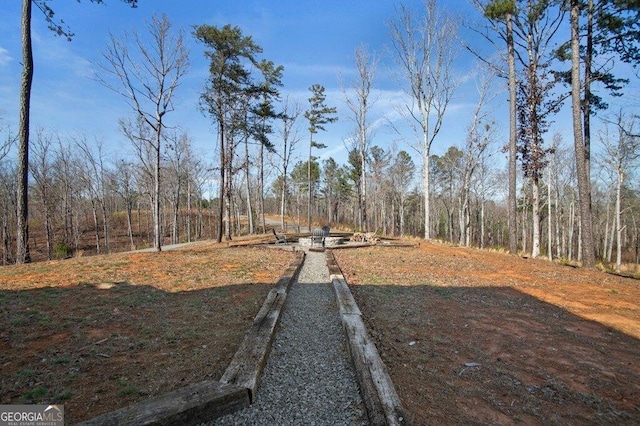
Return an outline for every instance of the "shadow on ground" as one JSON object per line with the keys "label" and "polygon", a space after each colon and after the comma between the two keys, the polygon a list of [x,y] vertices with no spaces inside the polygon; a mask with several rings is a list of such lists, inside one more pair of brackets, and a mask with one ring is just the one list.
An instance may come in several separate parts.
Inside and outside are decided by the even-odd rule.
{"label": "shadow on ground", "polygon": [[510,287],[459,287],[420,285],[353,285],[352,289],[369,329],[388,368],[412,424],[640,424],[640,342],[635,338],[594,321],[587,320]]}
{"label": "shadow on ground", "polygon": [[167,292],[151,286],[120,283],[87,283],[74,286],[0,292],[0,404],[37,403],[64,403],[66,422],[74,423],[203,380],[218,380],[228,365],[272,285],[264,284],[236,284],[183,292]]}

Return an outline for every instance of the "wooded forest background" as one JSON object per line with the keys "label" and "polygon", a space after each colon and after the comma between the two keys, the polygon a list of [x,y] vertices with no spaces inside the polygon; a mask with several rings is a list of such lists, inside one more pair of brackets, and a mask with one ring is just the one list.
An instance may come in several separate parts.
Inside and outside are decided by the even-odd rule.
{"label": "wooded forest background", "polygon": [[[472,29],[496,45],[497,55],[474,53],[479,59],[477,108],[466,124],[467,140],[454,141],[443,156],[429,153],[457,84],[450,71],[452,61],[465,50],[453,36],[461,22],[434,0],[427,0],[421,14],[399,7],[390,24],[390,41],[409,100],[405,109],[407,127],[415,128],[416,139],[384,148],[367,118],[379,55],[361,47],[354,53],[355,79],[342,85],[349,116],[338,116],[321,85],[311,85],[308,104],[281,95],[283,68],[261,57],[262,49],[238,27],[197,26],[191,35],[172,27],[168,16],[155,16],[146,24],[152,46],[113,36],[105,51],[97,81],[121,94],[132,107],[132,117],[121,119],[122,149],[116,156],[107,152],[100,139],[83,133],[61,134],[43,127],[16,135],[0,121],[3,144],[0,166],[0,196],[3,265],[22,261],[16,249],[20,233],[20,156],[15,157],[14,147],[28,145],[28,245],[32,261],[143,248],[264,232],[275,225],[265,217],[279,217],[279,228],[293,233],[323,224],[335,229],[376,232],[382,235],[424,238],[483,248],[508,249],[515,240],[519,252],[572,262],[584,260],[584,208],[581,204],[579,173],[581,164],[586,165],[593,248],[597,260],[638,265],[640,258],[638,163],[640,152],[637,110],[616,106],[616,96],[623,96],[628,77],[615,76],[613,62],[638,64],[638,6],[632,1],[476,1],[487,26]],[[189,66],[183,37],[197,37],[211,63],[210,75],[199,101],[218,131],[212,136],[211,153],[195,152],[188,129],[168,126],[164,120],[173,110],[172,98]],[[323,149],[320,134],[336,120],[352,120],[355,132],[344,139],[349,161],[341,165],[331,157],[321,160],[314,155]],[[579,140],[569,141],[547,131],[560,107],[578,94]],[[505,88],[512,88],[515,117],[495,117],[488,105]],[[558,32],[558,27],[578,24],[579,50]],[[499,132],[509,122],[513,127],[508,141]],[[509,52],[513,52],[513,79],[509,79]],[[511,181],[518,183],[513,194],[508,190]],[[508,212],[512,197],[516,213]]]}

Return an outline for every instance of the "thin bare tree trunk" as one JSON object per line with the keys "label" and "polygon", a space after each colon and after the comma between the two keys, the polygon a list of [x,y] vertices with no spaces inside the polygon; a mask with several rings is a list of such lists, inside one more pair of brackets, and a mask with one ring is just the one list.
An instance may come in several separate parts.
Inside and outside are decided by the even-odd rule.
{"label": "thin bare tree trunk", "polygon": [[249,234],[254,234],[255,232],[254,222],[253,215],[253,210],[251,198],[250,179],[250,164],[248,144],[248,136],[246,136],[244,141],[245,149],[245,183],[247,210],[248,225],[249,229]]}
{"label": "thin bare tree trunk", "polygon": [[126,204],[127,226],[128,235],[130,240],[130,248],[131,250],[135,250],[135,245],[133,237],[132,226],[132,208],[131,204],[127,201]]}
{"label": "thin bare tree trunk", "polygon": [[[606,221],[605,225],[604,240],[603,247],[604,245],[604,256],[608,262],[611,262],[611,257],[613,244],[613,240],[615,233],[615,223],[614,225],[615,218],[611,220],[611,216],[610,207],[611,207],[610,202],[607,202]],[[609,241],[609,235],[611,235],[611,241]]]}
{"label": "thin bare tree trunk", "polygon": [[531,256],[536,259],[540,254],[540,190],[539,183],[537,179],[533,179],[532,186],[532,190],[533,194],[532,199],[532,229],[533,233],[532,240],[532,251]]}
{"label": "thin bare tree trunk", "polygon": [[480,226],[480,248],[485,248],[485,205],[484,201],[481,201]]}
{"label": "thin bare tree trunk", "polygon": [[552,184],[552,176],[551,165],[548,168],[548,175],[549,179],[547,187],[547,240],[548,238],[547,247],[547,252],[548,258],[551,262],[553,259],[553,249],[552,244],[553,240],[552,219],[552,192],[551,188]]}
{"label": "thin bare tree trunk", "polygon": [[264,200],[264,145],[260,145],[259,170],[259,199],[260,216],[262,228],[262,232],[266,233],[265,203]]}
{"label": "thin bare tree trunk", "polygon": [[187,238],[187,242],[192,242],[192,201],[191,176],[192,175],[188,174],[187,179],[187,218],[186,222]]}
{"label": "thin bare tree trunk", "polygon": [[528,234],[526,225],[528,216],[528,210],[526,193],[523,198],[522,217],[522,251],[525,252],[527,251],[527,245],[528,237],[527,239]]}
{"label": "thin bare tree trunk", "polygon": [[100,254],[101,252],[100,246],[99,227],[96,204],[96,203],[95,199],[91,201],[92,207],[92,214],[94,225],[94,231],[96,243],[96,246],[97,254]]}
{"label": "thin bare tree trunk", "polygon": [[616,256],[616,272],[621,273],[622,249],[622,229],[623,231],[621,220],[621,199],[622,187],[624,176],[624,172],[619,170],[618,181],[616,187],[616,199],[615,216],[616,238],[616,247],[617,251]]}

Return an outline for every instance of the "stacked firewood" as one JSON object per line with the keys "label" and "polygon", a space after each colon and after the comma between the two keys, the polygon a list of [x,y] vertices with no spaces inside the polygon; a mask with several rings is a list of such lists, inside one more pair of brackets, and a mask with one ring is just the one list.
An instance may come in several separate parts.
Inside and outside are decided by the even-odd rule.
{"label": "stacked firewood", "polygon": [[355,232],[351,238],[350,237],[350,241],[355,242],[365,243],[376,244],[379,240],[379,238],[375,233],[371,232],[367,233]]}

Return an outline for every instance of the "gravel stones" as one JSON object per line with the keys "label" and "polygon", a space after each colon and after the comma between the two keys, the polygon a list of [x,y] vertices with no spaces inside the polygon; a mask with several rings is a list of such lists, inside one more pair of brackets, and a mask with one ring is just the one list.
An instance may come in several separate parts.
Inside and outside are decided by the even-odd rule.
{"label": "gravel stones", "polygon": [[254,404],[248,408],[215,420],[212,425],[285,425],[294,424],[317,425],[368,425],[365,409],[359,391],[354,370],[347,349],[347,343],[338,313],[324,253],[308,252],[297,281],[292,285],[267,364],[263,373]]}

